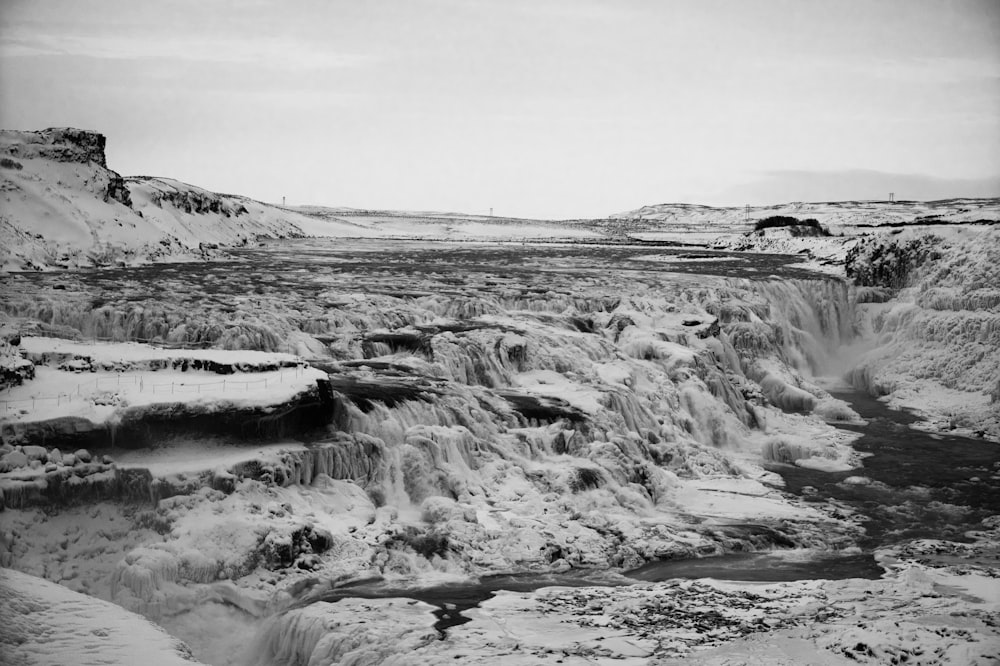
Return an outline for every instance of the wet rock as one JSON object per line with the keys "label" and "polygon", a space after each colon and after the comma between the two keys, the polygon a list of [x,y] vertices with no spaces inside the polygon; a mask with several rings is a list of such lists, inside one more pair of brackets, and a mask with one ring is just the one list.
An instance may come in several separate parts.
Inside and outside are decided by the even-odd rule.
{"label": "wet rock", "polygon": [[49,462],[58,464],[62,464],[63,458],[61,451],[57,447],[48,452],[47,458]]}
{"label": "wet rock", "polygon": [[319,556],[314,554],[308,554],[300,557],[296,563],[296,567],[303,570],[311,571],[316,569],[321,565],[321,560]]}
{"label": "wet rock", "polygon": [[89,463],[92,459],[90,452],[85,449],[79,449],[74,454],[76,458],[79,462],[85,463]]}
{"label": "wet rock", "polygon": [[211,482],[212,488],[226,494],[231,494],[236,490],[237,477],[224,469],[218,469],[213,472]]}
{"label": "wet rock", "polygon": [[[272,570],[290,567],[298,561],[301,556],[310,555],[317,555],[330,549],[333,543],[333,537],[331,533],[321,528],[317,528],[311,524],[305,524],[295,528],[289,533],[273,531],[265,538],[260,547],[260,553],[266,567]],[[315,564],[319,561],[316,557]]]}

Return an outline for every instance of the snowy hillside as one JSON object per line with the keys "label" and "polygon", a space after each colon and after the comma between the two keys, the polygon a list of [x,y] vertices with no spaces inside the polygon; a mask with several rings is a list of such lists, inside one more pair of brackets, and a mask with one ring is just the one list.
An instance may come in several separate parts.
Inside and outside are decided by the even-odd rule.
{"label": "snowy hillside", "polygon": [[[986,228],[1000,225],[1000,198],[979,199],[956,198],[933,201],[850,201],[805,203],[801,202],[753,207],[716,207],[688,204],[657,204],[610,216],[599,222],[601,228],[612,235],[650,241],[665,241],[688,244],[704,244],[716,249],[751,252],[802,254],[811,268],[842,275],[844,259],[859,237],[897,232],[902,228],[930,231],[956,225]],[[776,216],[794,217],[799,220],[814,219],[831,235],[820,236],[792,234],[787,227],[755,230],[759,221]]]}
{"label": "snowy hillside", "polygon": [[88,267],[140,263],[152,260],[189,259],[202,257],[215,246],[243,246],[259,237],[276,238],[327,235],[365,236],[365,230],[352,225],[317,220],[237,196],[220,195],[173,180],[143,177],[124,179],[106,166],[105,137],[95,132],[66,128],[54,128],[37,132],[0,130],[0,191],[3,205],[0,220],[0,266],[6,270]]}
{"label": "snowy hillside", "polygon": [[352,223],[373,229],[377,236],[387,238],[404,238],[430,240],[511,241],[600,239],[606,235],[589,220],[552,221],[444,212],[363,210],[344,208],[331,208],[316,206],[301,206],[292,209],[319,220]]}
{"label": "snowy hillside", "polygon": [[220,194],[168,178],[141,176],[124,178],[107,167],[104,136],[96,132],[69,128],[53,128],[40,131],[0,130],[0,270],[35,270],[122,265],[207,258],[220,248],[245,246],[257,240],[311,236],[360,238],[381,237],[410,237],[459,240],[503,239],[508,240],[597,237],[603,234],[574,225],[441,213],[391,213],[308,207],[295,209],[267,204],[239,195]]}
{"label": "snowy hillside", "polygon": [[859,228],[886,226],[923,225],[1000,221],[1000,199],[994,198],[982,199],[957,198],[934,201],[869,201],[795,202],[765,206],[716,207],[675,203],[656,204],[609,216],[609,220],[646,232],[671,231],[678,227],[713,227],[743,231],[748,231],[757,220],[778,215],[817,219],[823,225],[836,233],[848,228]]}

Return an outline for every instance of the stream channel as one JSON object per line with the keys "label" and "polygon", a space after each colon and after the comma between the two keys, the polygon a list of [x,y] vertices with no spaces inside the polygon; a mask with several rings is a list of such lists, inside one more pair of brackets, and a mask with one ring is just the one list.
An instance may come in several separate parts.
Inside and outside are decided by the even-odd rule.
{"label": "stream channel", "polygon": [[825,472],[781,464],[768,465],[785,480],[785,491],[815,502],[838,501],[864,516],[866,533],[859,543],[862,552],[830,553],[805,559],[782,557],[782,551],[737,553],[694,559],[656,561],[627,572],[572,571],[564,573],[531,573],[491,575],[472,581],[413,588],[366,582],[340,587],[310,601],[333,601],[348,598],[413,598],[438,607],[435,628],[441,632],[470,620],[462,612],[478,606],[499,591],[531,592],[544,587],[618,586],[675,579],[711,578],[736,581],[769,582],[814,579],[878,578],[884,573],[873,557],[874,549],[911,539],[932,538],[963,541],[963,533],[975,528],[984,517],[1000,512],[1000,484],[993,477],[1000,474],[1000,444],[986,440],[926,432],[911,427],[918,419],[906,411],[894,410],[862,392],[833,393],[846,402],[868,422],[864,425],[836,424],[843,428],[861,433],[853,448],[866,455],[861,468],[843,472]]}

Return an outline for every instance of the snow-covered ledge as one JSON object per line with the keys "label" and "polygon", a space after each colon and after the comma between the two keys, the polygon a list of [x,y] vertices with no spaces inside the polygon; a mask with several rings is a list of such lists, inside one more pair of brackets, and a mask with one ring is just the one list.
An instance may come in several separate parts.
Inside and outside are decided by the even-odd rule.
{"label": "snow-covered ledge", "polygon": [[149,666],[198,666],[187,645],[147,620],[114,604],[73,591],[61,585],[4,567],[0,572],[0,649],[2,663],[49,665],[143,664]]}

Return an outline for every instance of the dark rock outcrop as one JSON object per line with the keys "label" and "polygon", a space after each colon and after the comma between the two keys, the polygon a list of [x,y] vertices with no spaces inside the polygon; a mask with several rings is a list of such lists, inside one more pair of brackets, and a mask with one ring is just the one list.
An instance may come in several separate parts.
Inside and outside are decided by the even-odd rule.
{"label": "dark rock outcrop", "polygon": [[98,132],[73,128],[49,128],[41,131],[22,131],[0,130],[0,137],[6,146],[7,161],[17,165],[17,169],[21,168],[20,164],[11,160],[11,157],[26,159],[44,159],[66,163],[92,164],[98,167],[98,180],[94,183],[95,191],[106,202],[113,200],[132,207],[130,193],[121,175],[107,168],[106,151],[106,137]]}
{"label": "dark rock outcrop", "polygon": [[71,128],[49,128],[38,132],[2,130],[8,140],[13,135],[17,135],[17,141],[11,141],[6,152],[11,156],[26,159],[42,158],[60,162],[94,163],[107,169],[105,150],[106,139],[104,135],[94,131]]}
{"label": "dark rock outcrop", "polygon": [[135,176],[128,179],[130,183],[153,185],[149,192],[150,201],[162,209],[168,205],[189,214],[219,214],[228,217],[235,217],[248,214],[247,208],[232,197],[188,186],[187,190],[173,186],[169,181],[145,176]]}

